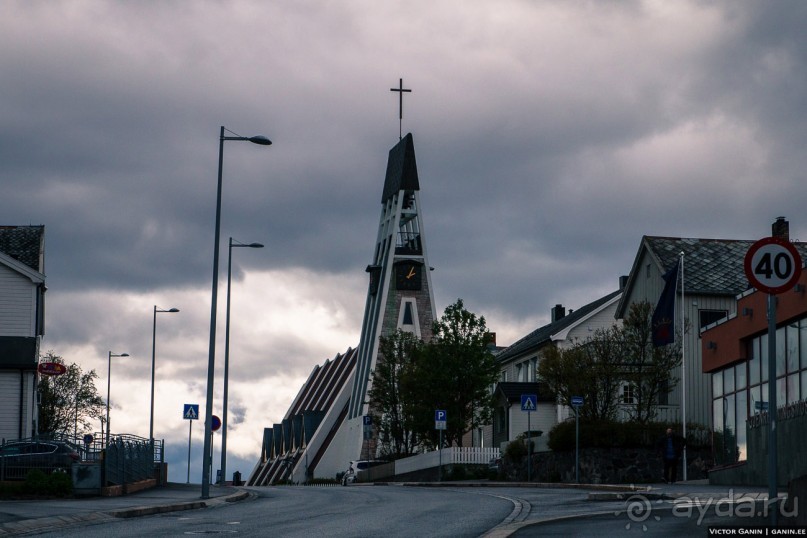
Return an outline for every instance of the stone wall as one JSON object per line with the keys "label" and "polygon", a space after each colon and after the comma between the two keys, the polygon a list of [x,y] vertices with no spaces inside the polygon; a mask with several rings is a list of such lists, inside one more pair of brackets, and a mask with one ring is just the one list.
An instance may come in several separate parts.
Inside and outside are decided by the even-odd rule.
{"label": "stone wall", "polygon": [[[603,484],[657,483],[662,481],[663,467],[662,459],[657,450],[650,448],[586,448],[580,450],[579,461],[580,483]],[[532,482],[556,482],[575,483],[575,451],[568,452],[543,452],[532,455],[531,468]],[[687,480],[707,479],[707,469],[712,466],[711,449],[687,449],[688,464]],[[506,458],[502,460],[502,468],[503,478],[512,481],[525,481],[527,477],[527,456],[514,463]],[[678,468],[678,479],[683,480],[682,466]]]}

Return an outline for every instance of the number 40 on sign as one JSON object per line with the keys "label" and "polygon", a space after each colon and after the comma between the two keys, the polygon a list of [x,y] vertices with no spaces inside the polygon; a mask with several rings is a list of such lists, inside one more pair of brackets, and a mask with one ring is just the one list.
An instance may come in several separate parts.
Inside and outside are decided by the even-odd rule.
{"label": "number 40 on sign", "polygon": [[802,262],[800,254],[790,242],[776,237],[768,237],[755,242],[746,253],[744,260],[744,268],[746,276],[751,284],[759,290],[771,294],[778,294],[793,288],[801,276],[802,268]]}

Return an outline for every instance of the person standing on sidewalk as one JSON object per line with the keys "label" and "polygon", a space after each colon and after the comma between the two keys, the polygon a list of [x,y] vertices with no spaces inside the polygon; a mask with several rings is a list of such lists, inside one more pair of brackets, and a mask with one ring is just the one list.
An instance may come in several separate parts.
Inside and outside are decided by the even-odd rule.
{"label": "person standing on sidewalk", "polygon": [[684,448],[686,444],[686,440],[681,436],[674,434],[672,428],[667,428],[666,435],[659,440],[658,447],[662,457],[664,465],[663,472],[663,478],[666,483],[671,484],[677,481],[677,470],[679,461]]}

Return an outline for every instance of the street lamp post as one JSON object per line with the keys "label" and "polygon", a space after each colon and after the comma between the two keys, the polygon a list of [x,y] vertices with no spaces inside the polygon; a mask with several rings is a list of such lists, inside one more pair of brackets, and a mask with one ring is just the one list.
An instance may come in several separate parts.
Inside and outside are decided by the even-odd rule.
{"label": "street lamp post", "polygon": [[153,317],[153,339],[152,354],[151,377],[151,393],[149,438],[153,445],[154,437],[153,429],[154,423],[155,383],[156,355],[156,313],[176,313],[180,310],[176,308],[171,308],[167,310],[160,309],[154,304]]}
{"label": "street lamp post", "polygon": [[228,399],[229,346],[230,320],[232,257],[232,250],[234,247],[253,248],[263,248],[264,244],[256,243],[245,244],[237,241],[234,244],[232,236],[229,238],[228,259],[228,266],[227,289],[226,312],[225,346],[224,369],[223,394],[222,425],[221,428],[222,432],[221,455],[221,476],[222,484],[226,483],[226,456]]}
{"label": "street lamp post", "polygon": [[127,357],[130,355],[127,353],[119,354],[115,354],[109,351],[108,358],[108,381],[107,394],[106,417],[106,431],[107,429],[105,446],[109,446],[109,439],[111,435],[110,408],[110,399],[111,377],[111,357]]}
{"label": "street lamp post", "polygon": [[215,350],[217,299],[221,212],[223,157],[224,142],[228,140],[239,141],[248,141],[260,145],[267,146],[273,144],[270,140],[263,136],[244,137],[240,136],[225,136],[225,128],[223,125],[220,130],[220,137],[218,167],[217,196],[214,239],[213,268],[209,346],[208,368],[206,398],[206,410],[203,455],[202,484],[201,499],[209,498],[210,475],[212,462],[211,448],[212,420],[213,409],[212,405],[215,362]]}

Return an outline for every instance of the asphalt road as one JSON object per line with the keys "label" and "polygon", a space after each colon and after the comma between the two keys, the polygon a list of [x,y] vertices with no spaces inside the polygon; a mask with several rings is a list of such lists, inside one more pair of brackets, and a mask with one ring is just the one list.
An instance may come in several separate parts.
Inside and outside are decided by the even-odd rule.
{"label": "asphalt road", "polygon": [[328,488],[304,487],[249,488],[254,498],[213,508],[194,510],[128,519],[105,520],[37,534],[41,536],[78,537],[85,538],[143,536],[158,537],[203,534],[238,534],[244,536],[321,537],[395,536],[470,537],[481,536],[504,520],[513,512],[514,503],[497,491],[486,490],[398,487],[334,487]]}

